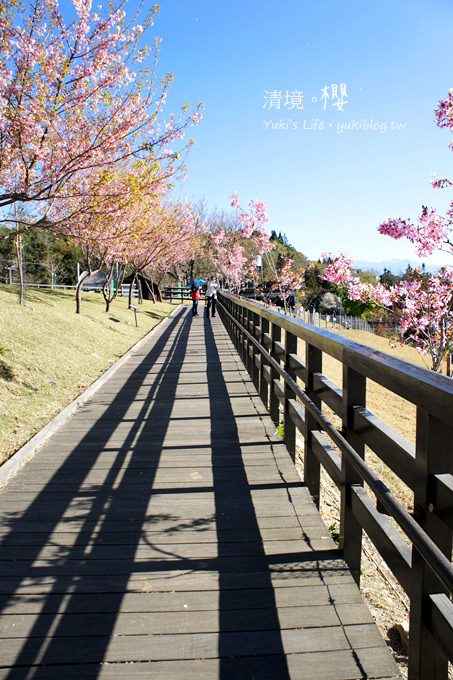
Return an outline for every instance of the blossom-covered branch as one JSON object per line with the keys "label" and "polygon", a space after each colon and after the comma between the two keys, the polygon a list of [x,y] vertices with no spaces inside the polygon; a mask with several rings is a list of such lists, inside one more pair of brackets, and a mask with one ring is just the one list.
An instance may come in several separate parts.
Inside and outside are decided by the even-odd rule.
{"label": "blossom-covered branch", "polygon": [[[374,304],[389,311],[399,318],[399,329],[402,338],[415,344],[419,350],[430,355],[432,370],[439,370],[445,354],[453,351],[453,267],[442,267],[438,273],[427,278],[420,275],[409,282],[402,280],[396,285],[389,287],[381,285],[368,285],[361,282],[351,271],[352,260],[340,253],[326,268],[323,275],[328,281],[344,285],[350,298]],[[443,217],[434,209],[423,206],[421,214],[415,223],[407,219],[387,217],[378,227],[378,231],[397,240],[405,237],[414,245],[418,256],[423,257],[440,250],[453,255],[453,243],[451,235],[453,228],[453,201]],[[438,102],[438,107],[435,112],[436,122],[439,127],[453,130],[453,89],[450,90],[446,98]],[[437,180],[434,175],[430,182],[435,189],[449,188],[453,184],[447,179]],[[453,141],[448,145],[453,151]]]}
{"label": "blossom-covered branch", "polygon": [[[170,114],[166,121],[160,118],[173,77],[170,73],[156,82],[155,72],[159,40],[151,46],[142,45],[143,37],[152,24],[153,8],[140,24],[127,23],[122,1],[116,8],[111,5],[92,11],[91,0],[72,0],[73,21],[68,23],[60,11],[58,0],[35,0],[30,5],[4,0],[0,17],[0,207],[19,202],[33,202],[43,216],[53,199],[72,195],[73,186],[85,172],[102,169],[112,172],[116,164],[150,159],[170,177],[183,165],[184,151],[189,145],[181,142],[187,127],[199,121],[200,108],[188,115],[185,104],[179,118]],[[150,70],[140,70],[140,63],[146,57],[153,65]],[[72,10],[67,6],[65,16]]]}
{"label": "blossom-covered branch", "polygon": [[217,267],[225,278],[236,285],[250,272],[253,267],[257,255],[270,251],[274,246],[270,241],[268,233],[264,225],[268,221],[265,202],[261,200],[250,200],[249,205],[249,210],[245,211],[241,208],[239,196],[236,192],[231,198],[231,205],[238,213],[237,219],[239,228],[231,231],[220,229],[210,235],[210,244],[213,258]]}
{"label": "blossom-covered branch", "polygon": [[359,278],[353,274],[351,267],[353,260],[341,253],[332,259],[329,254],[323,254],[323,258],[333,260],[324,270],[322,277],[329,282],[344,286],[350,299],[372,304],[389,312],[399,320],[399,329],[402,342],[409,342],[417,347],[421,352],[430,356],[432,370],[439,371],[446,352],[453,350],[453,267],[444,267],[436,274],[427,279],[421,276],[411,281],[402,280],[396,285],[389,287],[379,284],[374,285],[361,282]]}

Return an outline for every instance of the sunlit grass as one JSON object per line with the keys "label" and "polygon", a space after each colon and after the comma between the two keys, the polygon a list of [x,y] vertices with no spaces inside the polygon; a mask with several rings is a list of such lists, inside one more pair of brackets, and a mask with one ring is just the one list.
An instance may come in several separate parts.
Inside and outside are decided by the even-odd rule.
{"label": "sunlit grass", "polygon": [[0,464],[6,460],[58,413],[91,384],[110,366],[141,338],[174,309],[175,304],[144,301],[139,307],[137,328],[133,311],[128,309],[128,299],[119,297],[112,305],[110,313],[106,313],[102,295],[94,293],[83,293],[80,316],[75,313],[75,293],[71,290],[27,289],[25,306],[19,305],[16,286],[0,285]]}

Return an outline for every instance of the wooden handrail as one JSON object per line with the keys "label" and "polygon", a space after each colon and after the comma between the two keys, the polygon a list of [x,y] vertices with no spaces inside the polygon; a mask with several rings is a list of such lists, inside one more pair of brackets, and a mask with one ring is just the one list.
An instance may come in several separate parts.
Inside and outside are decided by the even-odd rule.
{"label": "wooden handrail", "polygon": [[[453,484],[453,381],[449,378],[357,343],[325,330],[318,329],[252,302],[222,292],[219,296],[219,308],[231,336],[265,404],[277,424],[283,418],[285,443],[295,459],[296,430],[304,437],[304,479],[315,501],[319,502],[321,465],[341,491],[340,547],[354,577],[360,581],[361,544],[362,530],[366,532],[411,599],[409,677],[434,680],[448,680],[448,660],[453,661],[453,650],[450,644],[453,634],[453,606],[451,599],[453,589],[452,546]],[[415,448],[366,408],[367,377],[416,406],[417,412],[417,427]],[[414,492],[414,513],[412,517],[395,499],[384,483],[363,461],[366,445]],[[322,358],[325,353],[340,361],[343,367],[343,385],[338,387],[322,375]],[[323,402],[341,418],[342,425],[339,430],[322,412]],[[412,545],[412,551],[385,515],[391,515]],[[297,355],[297,340],[305,342],[305,361]],[[378,499],[378,507],[364,488],[365,481]]]}

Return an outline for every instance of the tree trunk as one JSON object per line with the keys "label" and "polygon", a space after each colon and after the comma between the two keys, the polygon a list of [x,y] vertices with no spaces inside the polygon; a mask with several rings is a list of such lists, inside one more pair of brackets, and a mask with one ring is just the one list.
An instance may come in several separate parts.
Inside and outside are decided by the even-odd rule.
{"label": "tree trunk", "polygon": [[113,270],[113,263],[112,263],[106,275],[106,280],[103,286],[102,290],[105,303],[106,307],[105,310],[107,314],[110,309],[110,305],[115,296],[115,292],[112,292]]}
{"label": "tree trunk", "polygon": [[85,280],[90,276],[92,272],[86,272],[85,276],[81,277],[79,280],[77,284],[76,291],[76,314],[80,314],[81,310],[81,297],[82,287]]}
{"label": "tree trunk", "polygon": [[16,238],[16,252],[17,262],[19,277],[19,304],[23,305],[25,301],[24,290],[23,265],[22,238],[21,234],[17,231]]}
{"label": "tree trunk", "polygon": [[128,304],[129,308],[131,307],[132,303],[132,295],[133,287],[134,287],[137,276],[137,272],[135,272],[132,277],[129,291]]}
{"label": "tree trunk", "polygon": [[[108,313],[109,313],[112,299],[110,298],[109,294],[104,292],[105,285],[103,289],[105,303],[106,307],[105,308],[105,312]],[[110,282],[107,284],[110,289]]]}
{"label": "tree trunk", "polygon": [[162,302],[162,296],[159,283],[155,283],[152,279],[152,283],[153,293],[155,297],[155,302],[156,300],[156,296],[158,302]]}
{"label": "tree trunk", "polygon": [[145,278],[144,280],[146,285],[152,297],[152,300],[155,305],[156,301],[156,300],[154,292],[154,285],[152,281],[151,282],[151,286],[149,283]]}

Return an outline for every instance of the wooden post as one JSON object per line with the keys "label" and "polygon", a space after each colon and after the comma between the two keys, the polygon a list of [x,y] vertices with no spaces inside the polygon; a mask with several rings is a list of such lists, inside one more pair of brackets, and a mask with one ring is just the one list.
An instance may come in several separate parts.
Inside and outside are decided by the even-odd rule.
{"label": "wooden post", "polygon": [[[240,356],[241,356],[240,345],[241,332],[236,324],[231,320],[231,331],[234,344]],[[231,301],[229,305],[229,311],[235,319],[239,319],[239,308],[236,302]]]}
{"label": "wooden post", "polygon": [[[270,416],[277,427],[280,423],[279,400],[273,388],[273,381],[280,378],[279,373],[272,367],[271,372],[270,406]],[[281,341],[281,327],[276,324],[277,323],[272,322],[271,336],[272,338],[272,347],[271,354],[276,361],[280,362],[274,350],[274,343]]]}
{"label": "wooden post", "polygon": [[[414,516],[424,530],[450,560],[452,553],[452,531],[436,514],[432,501],[430,480],[434,474],[453,473],[453,462],[451,454],[451,443],[453,439],[453,429],[418,407],[417,412],[416,443],[416,476],[414,492]],[[412,550],[412,584],[409,641],[409,659],[408,678],[420,680],[448,680],[448,657],[427,628],[426,595],[430,593],[448,593],[439,581],[433,574],[417,551]]]}
{"label": "wooden post", "polygon": [[[268,364],[263,356],[261,360],[259,380],[259,388],[260,396],[262,400],[265,405],[266,409],[269,409],[269,385],[268,381],[264,377],[264,369]],[[260,341],[262,345],[263,343],[264,335],[269,333],[270,328],[270,324],[268,319],[261,317],[260,334]]]}
{"label": "wooden post", "polygon": [[[251,376],[257,392],[259,392],[260,368],[257,364],[256,360],[258,357],[261,367],[261,354],[256,346],[252,342]],[[259,314],[255,312],[251,312],[250,317],[253,327],[251,330],[253,337],[259,341],[261,334],[261,330],[257,333],[256,329],[260,324],[260,318]]]}
{"label": "wooden post", "polygon": [[135,321],[136,328],[138,326],[137,315],[138,308],[134,305],[131,304],[129,307],[129,309],[132,309],[134,313]]}
{"label": "wooden post", "polygon": [[[351,507],[351,485],[358,485],[363,486],[363,481],[348,462],[342,456],[342,478],[343,485],[341,493],[340,530],[340,547],[353,577],[359,586],[360,580],[360,574],[362,539],[362,529],[360,524],[353,514]],[[359,455],[364,459],[364,443],[352,430],[353,406],[366,406],[366,377],[347,366],[343,364],[343,432],[345,437]]]}
{"label": "wooden post", "polygon": [[[248,338],[246,338],[245,347],[246,345],[246,367],[249,374],[253,379],[253,350],[254,346]],[[251,322],[253,318],[253,313],[250,309],[246,309],[245,318],[245,326],[247,331],[251,333]],[[252,358],[251,355],[251,349],[252,351]]]}
{"label": "wooden post", "polygon": [[[242,359],[242,348],[241,343],[242,333],[240,329],[236,324],[232,323],[233,327],[233,331],[235,339],[235,345],[238,352]],[[235,319],[241,322],[241,309],[237,303],[233,301],[230,311],[233,315]]]}
{"label": "wooden post", "polygon": [[[248,356],[249,342],[247,336],[242,332],[242,342],[243,362],[248,372],[249,370],[249,354]],[[248,309],[244,307],[241,308],[242,313],[242,317],[241,322],[244,328],[248,330]]]}
{"label": "wooden post", "polygon": [[[305,415],[304,448],[304,480],[313,499],[319,509],[320,495],[320,464],[312,449],[312,431],[318,429],[319,427],[315,419],[306,410]],[[313,377],[314,373],[322,373],[322,351],[307,343],[306,346],[306,358],[307,380],[306,389],[307,395],[314,403],[319,408],[321,408],[321,398],[314,392]]]}
{"label": "wooden post", "polygon": [[[240,355],[245,366],[246,366],[247,357],[246,356],[246,342],[244,334],[241,329],[240,336]],[[239,319],[242,327],[244,327],[246,323],[246,309],[238,304],[239,315]]]}
{"label": "wooden post", "polygon": [[[294,463],[295,460],[296,446],[296,427],[289,413],[289,409],[290,401],[296,401],[293,391],[285,384],[284,426],[284,439],[287,449]],[[296,381],[297,377],[293,371],[289,368],[289,354],[297,354],[297,336],[287,331],[285,332],[286,338],[285,347],[286,351],[285,362],[285,369],[292,379]]]}

